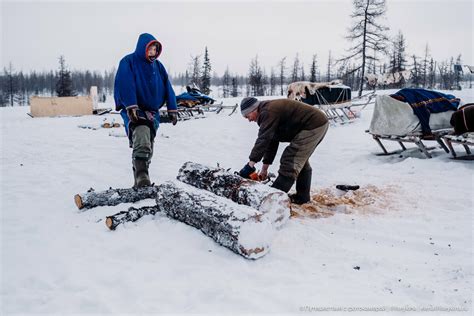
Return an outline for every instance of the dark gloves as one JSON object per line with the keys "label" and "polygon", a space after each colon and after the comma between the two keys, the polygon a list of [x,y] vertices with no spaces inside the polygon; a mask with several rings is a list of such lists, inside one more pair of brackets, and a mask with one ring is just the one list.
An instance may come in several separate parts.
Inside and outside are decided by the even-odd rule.
{"label": "dark gloves", "polygon": [[256,170],[256,168],[255,167],[251,167],[248,163],[240,170],[239,174],[241,177],[249,179],[251,174],[255,172]]}
{"label": "dark gloves", "polygon": [[136,123],[139,121],[139,117],[137,112],[139,108],[138,107],[137,105],[133,105],[126,108],[127,114],[131,122]]}
{"label": "dark gloves", "polygon": [[168,112],[168,115],[173,125],[176,125],[178,120],[177,112]]}

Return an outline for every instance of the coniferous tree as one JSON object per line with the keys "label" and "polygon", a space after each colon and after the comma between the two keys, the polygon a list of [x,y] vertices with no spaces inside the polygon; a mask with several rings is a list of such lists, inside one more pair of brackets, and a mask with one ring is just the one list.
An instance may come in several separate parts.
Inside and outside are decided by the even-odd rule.
{"label": "coniferous tree", "polygon": [[400,30],[397,37],[396,46],[396,70],[399,71],[404,71],[406,68],[407,59],[406,56],[406,40]]}
{"label": "coniferous tree", "polygon": [[314,54],[312,60],[311,68],[310,73],[310,82],[316,82],[317,80],[317,56],[318,55]]}
{"label": "coniferous tree", "polygon": [[414,55],[412,55],[413,63],[413,67],[411,71],[412,77],[411,75],[412,81],[412,86],[416,88],[418,88],[422,82],[422,74],[420,70],[420,66],[418,60],[418,58]]}
{"label": "coniferous tree", "polygon": [[231,94],[231,77],[229,72],[229,68],[227,67],[224,74],[222,79],[223,93],[223,97],[226,98],[230,96]]}
{"label": "coniferous tree", "polygon": [[205,50],[204,59],[201,78],[200,79],[201,86],[201,90],[204,94],[208,95],[210,93],[211,77],[211,65],[208,52],[207,46],[206,45]]}
{"label": "coniferous tree", "polygon": [[273,67],[271,68],[270,83],[270,95],[275,95],[275,93],[277,82],[277,78]]}
{"label": "coniferous tree", "polygon": [[460,86],[462,70],[462,66],[461,53],[457,58],[454,66],[454,70],[455,78],[454,80],[456,89],[461,90],[461,84]]}
{"label": "coniferous tree", "polygon": [[298,72],[299,74],[300,63],[298,54],[297,53],[294,60],[293,67],[291,77],[291,81],[294,82],[295,82],[299,81],[299,77]]}
{"label": "coniferous tree", "polygon": [[238,79],[237,77],[233,77],[232,80],[232,91],[231,96],[233,97],[237,97],[238,95]]}
{"label": "coniferous tree", "polygon": [[249,95],[258,96],[260,96],[264,95],[264,74],[262,69],[258,61],[258,56],[256,56],[251,62],[249,69],[248,89]]}
{"label": "coniferous tree", "polygon": [[14,106],[15,96],[18,90],[18,82],[14,73],[14,69],[12,64],[10,61],[8,68],[4,68],[5,83],[5,89],[4,87],[5,94],[6,96],[1,98],[8,102],[4,103],[10,106]]}
{"label": "coniferous tree", "polygon": [[284,91],[283,87],[285,80],[285,74],[286,68],[285,64],[286,60],[286,57],[285,57],[280,60],[279,65],[280,70],[279,74],[280,92],[281,95],[284,95]]}
{"label": "coniferous tree", "polygon": [[388,39],[384,33],[388,28],[377,23],[377,19],[381,17],[385,14],[385,0],[353,0],[354,9],[351,16],[353,19],[353,25],[349,30],[349,34],[346,38],[355,44],[349,49],[349,54],[340,60],[338,61],[358,59],[360,63],[359,82],[359,90],[358,95],[361,96],[363,88],[363,82],[365,74],[367,61],[374,58],[368,54],[369,50],[386,52],[386,43]]}
{"label": "coniferous tree", "polygon": [[200,87],[201,70],[201,66],[200,55],[196,55],[198,56],[191,56],[190,69],[189,74],[190,72],[190,84],[194,84],[199,87]]}
{"label": "coniferous tree", "polygon": [[331,50],[329,50],[328,61],[327,68],[327,72],[326,81],[329,82],[330,82],[331,78],[331,67],[332,63],[333,63],[331,54]]}
{"label": "coniferous tree", "polygon": [[436,64],[433,59],[432,56],[429,65],[429,70],[428,83],[428,87],[429,89],[433,89],[435,88],[436,74]]}
{"label": "coniferous tree", "polygon": [[73,89],[73,83],[71,77],[71,72],[67,69],[64,56],[61,55],[59,58],[59,63],[60,65],[58,75],[58,79],[56,83],[56,93],[58,97],[62,97],[75,96],[76,94],[74,90]]}
{"label": "coniferous tree", "polygon": [[424,56],[421,67],[422,79],[422,87],[424,88],[427,86],[428,82],[428,77],[429,57],[430,59],[429,53],[429,49],[428,44],[426,44],[424,54]]}

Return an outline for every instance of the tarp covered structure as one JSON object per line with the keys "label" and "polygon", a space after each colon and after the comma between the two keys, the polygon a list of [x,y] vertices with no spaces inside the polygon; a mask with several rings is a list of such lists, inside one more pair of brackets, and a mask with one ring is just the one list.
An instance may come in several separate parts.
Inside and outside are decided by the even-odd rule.
{"label": "tarp covered structure", "polygon": [[311,105],[324,105],[345,103],[351,101],[351,91],[350,87],[343,85],[340,81],[336,80],[336,81],[322,83],[302,82],[295,82],[290,84],[288,88],[288,98],[298,100]]}

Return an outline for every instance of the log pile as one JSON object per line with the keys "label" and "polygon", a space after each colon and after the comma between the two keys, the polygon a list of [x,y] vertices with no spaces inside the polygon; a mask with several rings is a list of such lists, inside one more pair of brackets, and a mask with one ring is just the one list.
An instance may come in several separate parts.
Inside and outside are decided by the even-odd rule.
{"label": "log pile", "polygon": [[82,210],[98,206],[112,206],[122,203],[131,203],[153,197],[156,201],[156,205],[137,208],[133,207],[106,218],[106,226],[113,231],[119,225],[126,222],[134,222],[146,215],[154,215],[158,212],[162,212],[171,218],[181,221],[198,229],[218,243],[249,259],[257,259],[263,256],[268,252],[274,231],[282,226],[288,219],[290,215],[290,203],[288,197],[285,193],[258,182],[245,179],[219,168],[212,168],[187,161],[180,169],[177,178],[182,182],[167,182],[160,185],[135,189],[113,189],[97,192],[92,189],[85,193],[76,195],[75,200],[77,207]]}
{"label": "log pile", "polygon": [[200,189],[206,190],[219,196],[227,198],[239,204],[246,205],[251,207],[259,211],[260,216],[267,218],[277,229],[286,223],[290,216],[290,201],[287,194],[279,190],[272,188],[267,185],[254,181],[246,179],[220,168],[212,168],[199,164],[191,162],[187,162],[180,168],[177,179]]}

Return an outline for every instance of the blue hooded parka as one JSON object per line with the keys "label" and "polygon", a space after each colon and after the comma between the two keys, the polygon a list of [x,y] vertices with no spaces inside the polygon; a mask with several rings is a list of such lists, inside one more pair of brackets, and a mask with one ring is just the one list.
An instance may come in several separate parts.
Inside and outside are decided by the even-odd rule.
{"label": "blue hooded parka", "polygon": [[[114,97],[117,111],[121,111],[121,115],[124,120],[125,128],[128,135],[129,133],[129,119],[126,110],[127,107],[137,105],[143,117],[153,118],[153,123],[155,130],[158,129],[160,119],[158,111],[166,102],[168,111],[177,111],[176,99],[174,91],[169,80],[168,75],[162,63],[157,59],[161,52],[161,44],[150,34],[144,33],[139,36],[135,52],[125,56],[120,62],[115,78],[114,91]],[[153,44],[159,44],[159,48],[156,58],[153,60],[148,59],[147,50]]]}

